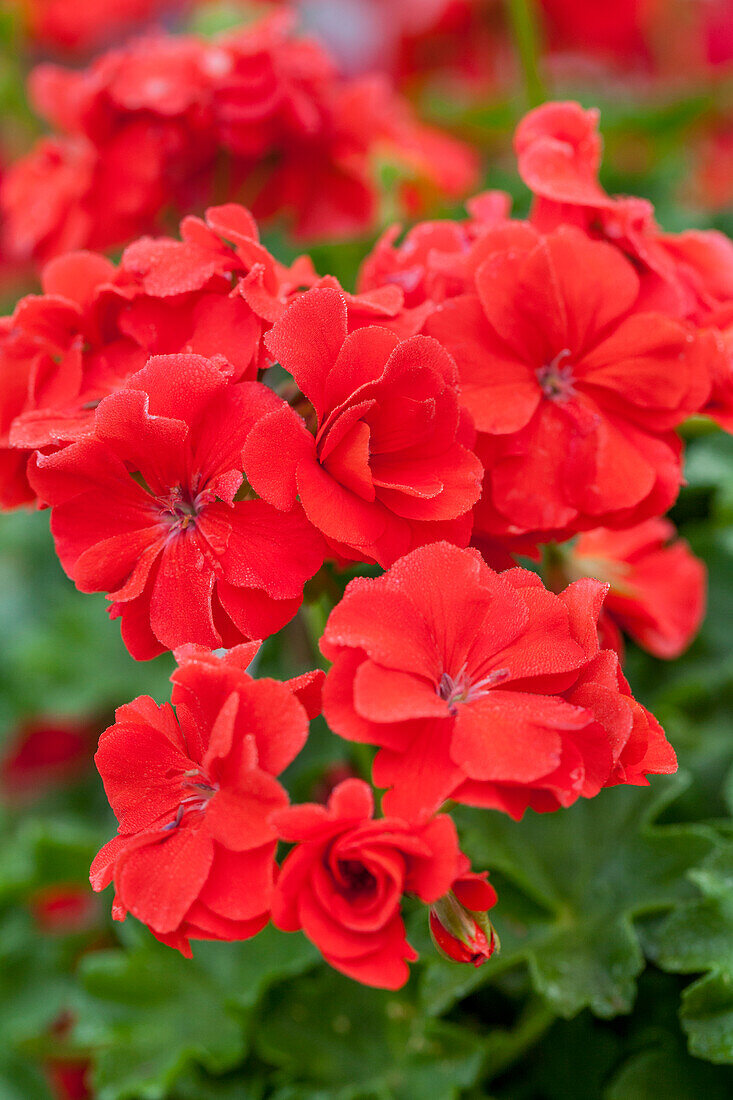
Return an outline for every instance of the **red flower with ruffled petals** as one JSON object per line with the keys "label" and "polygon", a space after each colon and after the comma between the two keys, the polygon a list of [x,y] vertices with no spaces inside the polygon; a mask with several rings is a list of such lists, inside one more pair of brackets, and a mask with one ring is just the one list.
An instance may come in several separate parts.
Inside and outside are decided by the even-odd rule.
{"label": "red flower with ruffled petals", "polygon": [[490,233],[479,242],[488,255],[476,273],[476,293],[448,300],[426,321],[425,332],[437,338],[455,356],[462,385],[461,394],[479,432],[478,452],[486,469],[483,498],[475,513],[476,530],[492,538],[539,533],[544,541],[601,524],[624,526],[670,507],[677,494],[681,478],[679,441],[672,430],[707,402],[711,384],[707,341],[670,316],[636,311],[640,280],[632,266],[616,249],[569,226],[543,237],[527,225],[496,230],[496,251]]}
{"label": "red flower with ruffled petals", "polygon": [[446,814],[416,824],[395,817],[373,820],[373,798],[369,786],[359,779],[347,779],[334,789],[326,807],[316,804],[297,805],[271,815],[280,838],[296,845],[283,863],[272,903],[272,920],[282,931],[304,930],[331,966],[363,984],[391,989],[400,988],[409,978],[408,962],[418,957],[407,941],[400,906],[403,895],[411,892],[429,905],[447,892],[456,876],[468,870],[468,860],[459,852],[454,824]]}
{"label": "red flower with ruffled petals", "polygon": [[586,110],[573,101],[544,104],[528,113],[517,128],[514,141],[520,176],[535,196],[531,216],[532,225],[546,233],[564,224],[573,224],[610,243],[632,259],[641,276],[640,295],[645,307],[702,324],[714,309],[733,299],[733,243],[720,232],[692,230],[677,234],[663,233],[655,221],[653,207],[647,200],[634,197],[608,195],[598,181],[602,144],[598,129],[600,114],[596,109]]}
{"label": "red flower with ruffled petals", "polygon": [[232,385],[218,364],[196,355],[157,356],[128,381],[128,388],[105,398],[95,413],[95,435],[48,456],[36,454],[29,467],[29,477],[40,498],[53,507],[51,525],[62,566],[81,591],[107,591],[113,617],[122,617],[122,636],[132,655],[141,660],[189,642],[215,648],[274,633],[293,617],[301,602],[303,586],[323,561],[323,543],[295,502],[289,512],[280,512],[261,500],[235,500],[243,482],[241,452],[252,425],[281,402],[270,390],[255,381]]}
{"label": "red flower with ruffled petals", "polygon": [[675,771],[675,756],[656,720],[631,696],[614,652],[598,650],[597,624],[606,586],[586,578],[557,595],[547,591],[536,575],[517,568],[498,575],[476,553],[442,543],[414,550],[377,580],[354,579],[330,616],[322,642],[323,654],[333,661],[324,692],[324,712],[331,728],[343,737],[380,746],[373,769],[376,785],[392,788],[383,798],[386,812],[410,816],[419,811],[432,811],[447,799],[501,809],[519,818],[526,807],[551,811],[617,782],[646,784],[645,773]]}
{"label": "red flower with ruffled petals", "polygon": [[172,704],[160,706],[146,696],[116,710],[116,723],[102,734],[95,760],[119,825],[118,835],[99,852],[91,868],[91,884],[98,891],[115,882],[114,918],[122,921],[129,912],[148,925],[156,937],[190,956],[190,939],[238,940],[253,937],[268,921],[275,867],[276,832],[268,821],[270,814],[287,806],[288,796],[276,778],[301,750],[307,736],[309,714],[317,713],[321,674],[317,672],[287,683],[252,679],[245,673],[258,648],[256,644],[235,647],[223,659],[189,646],[175,654],[180,666],[173,676]]}
{"label": "red flower with ruffled petals", "polygon": [[571,546],[557,548],[559,570],[568,581],[584,576],[592,576],[610,585],[599,624],[605,644],[624,654],[618,628],[624,630],[643,648],[657,657],[671,660],[679,657],[692,642],[701,624],[705,612],[706,572],[704,563],[693,554],[685,540],[676,538],[674,526],[666,519],[656,518],[622,532],[603,529],[586,532]]}
{"label": "red flower with ruffled petals", "polygon": [[386,329],[369,326],[348,334],[347,298],[336,289],[313,289],[293,303],[265,340],[271,354],[292,376],[312,406],[315,438],[302,418],[285,405],[255,425],[245,447],[245,470],[254,490],[279,508],[291,508],[298,495],[308,517],[342,556],[388,565],[413,545],[447,535],[465,543],[470,533],[470,509],[478,497],[481,469],[477,459],[460,441],[470,440],[471,430],[460,421],[455,364],[437,342],[418,336],[402,341]]}

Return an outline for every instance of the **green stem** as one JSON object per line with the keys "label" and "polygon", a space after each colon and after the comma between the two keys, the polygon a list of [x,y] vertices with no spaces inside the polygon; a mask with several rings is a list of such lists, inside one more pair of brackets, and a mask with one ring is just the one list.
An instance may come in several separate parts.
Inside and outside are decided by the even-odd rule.
{"label": "green stem", "polygon": [[547,99],[547,94],[540,68],[540,31],[535,4],[535,0],[505,0],[508,19],[517,48],[523,76],[524,90],[527,103],[531,107],[536,106]]}
{"label": "green stem", "polygon": [[320,652],[319,642],[324,632],[329,613],[331,609],[329,602],[325,594],[320,594],[315,601],[301,604],[300,617],[303,623],[311,651],[312,659],[317,667],[326,667],[326,663]]}
{"label": "green stem", "polygon": [[372,768],[374,752],[370,745],[358,742],[351,742],[348,747],[349,755],[353,765],[360,777],[370,784],[372,784]]}

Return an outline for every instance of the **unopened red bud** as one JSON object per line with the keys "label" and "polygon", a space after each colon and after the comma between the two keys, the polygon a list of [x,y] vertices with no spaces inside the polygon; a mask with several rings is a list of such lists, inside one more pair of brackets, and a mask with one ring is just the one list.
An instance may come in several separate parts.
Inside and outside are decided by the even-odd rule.
{"label": "unopened red bud", "polygon": [[445,957],[456,962],[469,963],[478,967],[491,957],[499,948],[499,939],[486,912],[468,910],[459,900],[454,892],[450,891],[430,908],[429,922],[432,939],[438,951]]}

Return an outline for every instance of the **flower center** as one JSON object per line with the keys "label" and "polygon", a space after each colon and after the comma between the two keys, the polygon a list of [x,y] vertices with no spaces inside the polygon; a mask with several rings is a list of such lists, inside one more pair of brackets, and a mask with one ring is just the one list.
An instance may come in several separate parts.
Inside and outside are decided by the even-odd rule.
{"label": "flower center", "polygon": [[186,812],[204,812],[208,803],[217,792],[219,788],[218,784],[214,783],[198,768],[193,768],[183,774],[181,781],[182,793],[186,794],[179,804],[174,820],[163,827],[166,830],[171,830],[179,826]]}
{"label": "flower center", "polygon": [[370,871],[360,862],[356,860],[341,860],[338,864],[341,875],[349,894],[365,894],[374,892],[376,880]]}
{"label": "flower center", "polygon": [[436,693],[448,704],[448,708],[452,716],[456,716],[458,712],[458,704],[471,702],[487,694],[490,689],[508,680],[511,675],[509,669],[504,668],[496,669],[483,678],[472,681],[467,672],[467,667],[465,663],[454,677],[444,671],[436,688]]}
{"label": "flower center", "polygon": [[185,488],[177,485],[166,498],[158,498],[162,520],[169,526],[171,535],[177,535],[195,526],[198,515],[206,505],[214,500],[214,495],[208,490],[197,491],[197,487]]}
{"label": "flower center", "polygon": [[563,349],[550,362],[537,369],[536,376],[541,389],[545,397],[555,402],[565,402],[571,399],[575,394],[573,370],[571,363],[563,364],[563,360],[571,355],[571,350]]}

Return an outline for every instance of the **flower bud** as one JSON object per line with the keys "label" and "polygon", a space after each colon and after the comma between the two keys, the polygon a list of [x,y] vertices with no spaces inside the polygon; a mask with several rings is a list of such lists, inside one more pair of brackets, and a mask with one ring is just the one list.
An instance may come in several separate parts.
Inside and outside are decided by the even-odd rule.
{"label": "flower bud", "polygon": [[439,953],[453,961],[480,966],[500,948],[499,939],[486,911],[496,903],[496,894],[482,876],[469,874],[455,881],[451,890],[431,906],[429,918],[431,937]]}

